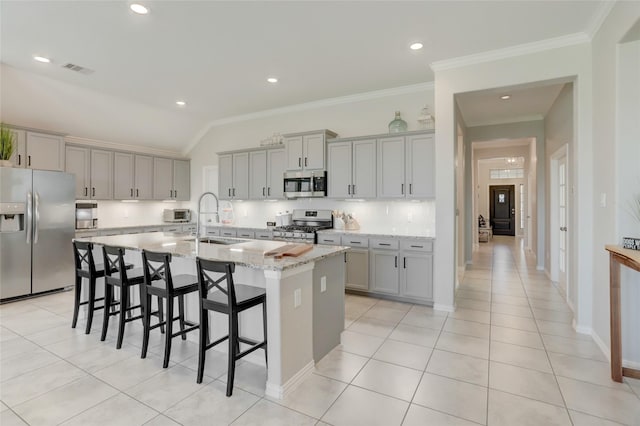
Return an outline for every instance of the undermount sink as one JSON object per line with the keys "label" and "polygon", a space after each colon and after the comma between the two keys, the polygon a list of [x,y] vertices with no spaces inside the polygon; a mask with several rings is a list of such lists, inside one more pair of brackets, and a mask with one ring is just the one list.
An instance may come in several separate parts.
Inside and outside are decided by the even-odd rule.
{"label": "undermount sink", "polygon": [[[231,245],[245,242],[248,240],[234,239],[230,238],[212,237],[200,237],[198,240],[199,242],[208,244],[227,245]],[[186,241],[195,241],[195,238],[191,238]]]}

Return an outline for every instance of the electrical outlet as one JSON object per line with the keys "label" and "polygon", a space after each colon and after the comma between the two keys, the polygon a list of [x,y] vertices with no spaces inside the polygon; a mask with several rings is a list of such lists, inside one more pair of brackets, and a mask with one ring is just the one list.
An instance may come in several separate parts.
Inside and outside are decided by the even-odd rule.
{"label": "electrical outlet", "polygon": [[326,276],[322,276],[321,278],[320,285],[321,289],[320,287],[321,292],[325,292],[326,290]]}
{"label": "electrical outlet", "polygon": [[301,304],[301,289],[298,289],[294,290],[294,308],[298,308]]}

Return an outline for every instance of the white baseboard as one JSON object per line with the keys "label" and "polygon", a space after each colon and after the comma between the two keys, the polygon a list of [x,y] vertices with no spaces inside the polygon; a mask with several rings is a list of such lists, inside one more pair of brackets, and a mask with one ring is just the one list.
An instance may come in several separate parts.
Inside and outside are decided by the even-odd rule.
{"label": "white baseboard", "polygon": [[574,317],[572,324],[573,327],[576,332],[580,334],[588,335],[593,337],[594,333],[591,327],[585,326],[581,326],[576,323],[575,319]]}
{"label": "white baseboard", "polygon": [[448,312],[455,312],[455,305],[435,304],[434,302],[433,309],[436,310]]}
{"label": "white baseboard", "polygon": [[292,377],[282,386],[271,383],[270,384],[267,380],[265,394],[270,397],[278,399],[282,399],[296,388],[296,386],[306,378],[313,370],[315,364],[313,359]]}
{"label": "white baseboard", "polygon": [[611,349],[607,346],[596,332],[592,330],[591,335],[592,338],[597,345],[603,353],[609,362],[611,361],[610,350]]}

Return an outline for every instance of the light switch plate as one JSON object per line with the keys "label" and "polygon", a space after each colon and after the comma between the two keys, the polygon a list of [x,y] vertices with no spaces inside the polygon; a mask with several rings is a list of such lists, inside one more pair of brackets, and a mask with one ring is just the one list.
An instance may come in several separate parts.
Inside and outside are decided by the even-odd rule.
{"label": "light switch plate", "polygon": [[325,292],[326,290],[326,276],[322,276],[321,279],[320,283],[321,285],[321,292]]}
{"label": "light switch plate", "polygon": [[294,308],[298,308],[301,304],[301,289],[298,289],[294,290]]}

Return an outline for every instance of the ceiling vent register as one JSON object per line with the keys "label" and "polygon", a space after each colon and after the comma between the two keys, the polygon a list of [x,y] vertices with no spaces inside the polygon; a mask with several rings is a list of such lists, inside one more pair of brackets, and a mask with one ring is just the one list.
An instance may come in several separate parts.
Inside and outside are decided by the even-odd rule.
{"label": "ceiling vent register", "polygon": [[86,75],[88,75],[94,73],[94,72],[95,71],[72,63],[68,63],[64,65],[61,67],[75,72],[77,72]]}

